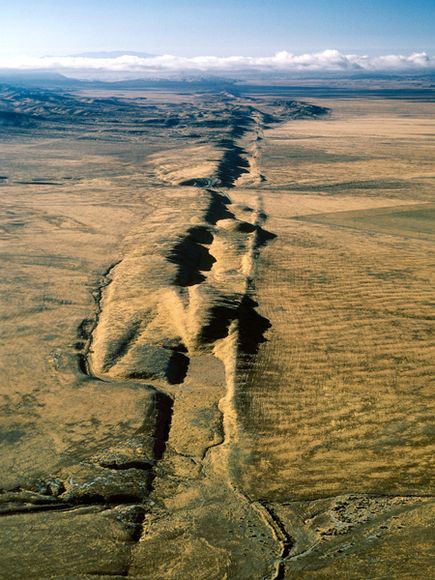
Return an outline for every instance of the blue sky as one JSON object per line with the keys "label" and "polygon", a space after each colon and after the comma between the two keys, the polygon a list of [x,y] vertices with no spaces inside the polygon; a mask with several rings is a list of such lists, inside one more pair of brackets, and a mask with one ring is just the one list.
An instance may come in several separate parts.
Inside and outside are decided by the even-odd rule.
{"label": "blue sky", "polygon": [[234,55],[267,56],[283,50],[296,53],[319,51],[329,48],[369,55],[426,51],[433,55],[435,51],[435,0],[216,0],[0,0],[1,27],[0,56],[7,57],[26,54],[31,56],[64,55],[87,51],[120,49],[186,56],[208,55],[225,56]]}

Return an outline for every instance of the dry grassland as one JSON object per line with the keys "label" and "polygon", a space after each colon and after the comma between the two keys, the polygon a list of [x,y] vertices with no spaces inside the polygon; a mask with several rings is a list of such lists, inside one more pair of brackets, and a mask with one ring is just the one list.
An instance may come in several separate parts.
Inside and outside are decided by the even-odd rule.
{"label": "dry grassland", "polygon": [[[100,105],[122,111],[121,125],[104,120],[62,137],[46,133],[14,133],[1,140],[1,208],[2,384],[1,578],[131,577],[136,578],[409,578],[427,577],[430,569],[429,523],[433,513],[431,471],[431,401],[434,364],[433,327],[434,105],[423,102],[351,99],[318,102],[332,111],[265,97],[249,100],[229,94],[190,95],[155,93],[148,95],[125,92]],[[81,94],[93,108],[104,93]]]}

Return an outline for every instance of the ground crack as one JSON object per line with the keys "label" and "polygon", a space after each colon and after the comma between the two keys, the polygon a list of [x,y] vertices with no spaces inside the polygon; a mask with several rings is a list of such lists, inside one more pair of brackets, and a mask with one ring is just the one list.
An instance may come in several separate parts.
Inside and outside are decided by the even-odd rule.
{"label": "ground crack", "polygon": [[275,572],[270,580],[283,580],[285,576],[285,561],[288,557],[292,548],[294,547],[295,541],[286,530],[285,527],[275,512],[265,501],[259,500],[260,501],[255,501],[251,504],[257,511],[272,531],[273,534],[279,544],[281,550],[278,559],[277,559]]}

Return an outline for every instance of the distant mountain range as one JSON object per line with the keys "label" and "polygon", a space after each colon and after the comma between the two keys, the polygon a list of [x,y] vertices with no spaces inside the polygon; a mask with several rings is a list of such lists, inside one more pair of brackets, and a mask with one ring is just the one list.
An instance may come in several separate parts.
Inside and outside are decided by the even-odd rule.
{"label": "distant mountain range", "polygon": [[205,90],[222,91],[227,90],[235,85],[235,80],[212,76],[197,76],[186,77],[179,75],[169,78],[158,78],[152,79],[136,78],[119,80],[115,79],[110,81],[104,80],[70,78],[59,73],[44,71],[0,70],[0,90],[13,87],[18,88],[31,88],[60,91],[99,89],[137,90],[153,88],[163,88],[185,90],[189,91],[196,90]]}

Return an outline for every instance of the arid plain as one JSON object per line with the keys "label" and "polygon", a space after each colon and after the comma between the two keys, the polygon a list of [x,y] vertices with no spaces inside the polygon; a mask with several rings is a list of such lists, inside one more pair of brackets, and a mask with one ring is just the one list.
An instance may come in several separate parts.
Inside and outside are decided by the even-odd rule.
{"label": "arid plain", "polygon": [[431,476],[433,371],[435,104],[427,95],[393,99],[356,95],[314,99],[273,89],[196,89],[52,91],[0,85],[1,315],[1,578],[166,578],[170,579],[389,578],[428,578],[431,573],[431,524],[434,514]]}

